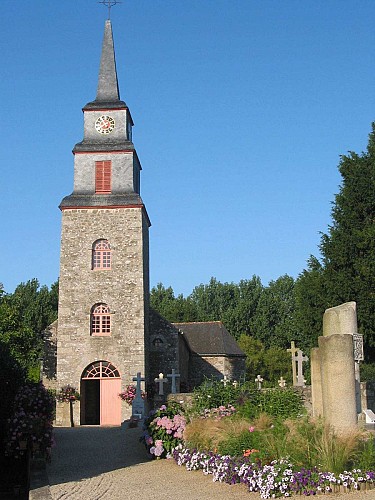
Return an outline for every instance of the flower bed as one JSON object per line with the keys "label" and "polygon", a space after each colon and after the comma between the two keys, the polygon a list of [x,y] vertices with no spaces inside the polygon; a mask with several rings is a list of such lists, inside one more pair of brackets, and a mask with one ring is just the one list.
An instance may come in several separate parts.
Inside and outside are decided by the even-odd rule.
{"label": "flower bed", "polygon": [[287,460],[275,460],[268,464],[263,465],[259,462],[253,463],[250,457],[243,457],[235,458],[228,456],[185,449],[180,445],[173,450],[173,457],[179,466],[185,466],[187,470],[202,470],[205,475],[212,475],[213,481],[218,481],[230,484],[243,483],[248,487],[250,492],[259,492],[262,499],[281,497],[288,497],[294,494],[301,494],[308,496],[332,492],[366,489],[374,488],[375,473],[371,471],[363,471],[356,469],[337,475],[330,472],[321,472],[316,469],[298,469]]}
{"label": "flower bed", "polygon": [[48,458],[53,441],[52,432],[53,428],[52,425],[54,409],[54,398],[44,387],[41,383],[35,384],[29,383],[22,387],[15,399],[14,404],[14,412],[12,416],[8,421],[6,450],[6,454],[17,458],[23,455],[30,446],[34,451],[39,450]]}

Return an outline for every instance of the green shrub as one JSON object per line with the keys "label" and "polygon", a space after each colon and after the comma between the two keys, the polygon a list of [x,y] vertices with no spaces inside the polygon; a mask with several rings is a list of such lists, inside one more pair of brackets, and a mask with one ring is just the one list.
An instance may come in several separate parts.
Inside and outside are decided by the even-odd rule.
{"label": "green shrub", "polygon": [[294,418],[304,413],[304,409],[301,394],[293,389],[283,388],[285,389],[274,389],[259,391],[259,394],[257,398],[258,413],[264,413],[281,419]]}
{"label": "green shrub", "polygon": [[194,389],[193,394],[193,399],[191,411],[194,413],[198,414],[202,412],[206,409],[215,408],[222,406],[232,405],[237,406],[239,401],[244,398],[244,392],[246,391],[247,385],[243,384],[238,384],[234,385],[231,383],[224,384],[223,382],[212,379],[206,379],[200,386]]}
{"label": "green shrub", "polygon": [[375,471],[375,438],[372,436],[367,439],[363,440],[362,444],[361,444],[359,452],[357,455],[355,464],[356,468],[360,469],[363,471]]}
{"label": "green shrub", "polygon": [[360,366],[360,373],[361,381],[368,381],[375,382],[375,364],[373,363],[362,363]]}
{"label": "green shrub", "polygon": [[243,431],[238,435],[231,435],[225,440],[219,443],[218,448],[218,452],[223,455],[238,456],[242,456],[246,450],[257,450],[257,456],[264,454],[265,450],[264,441],[264,431],[255,431],[251,432],[247,429],[248,430]]}
{"label": "green shrub", "polygon": [[238,414],[245,418],[252,419],[257,417],[263,413],[282,420],[289,418],[294,418],[305,413],[301,394],[297,391],[291,388],[275,388],[259,391],[257,390],[249,391],[243,401],[241,405],[237,406]]}

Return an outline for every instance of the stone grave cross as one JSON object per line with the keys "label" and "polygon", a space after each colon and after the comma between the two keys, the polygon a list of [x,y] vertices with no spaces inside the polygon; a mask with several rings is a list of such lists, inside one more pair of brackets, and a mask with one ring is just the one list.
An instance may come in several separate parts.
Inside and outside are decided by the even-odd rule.
{"label": "stone grave cross", "polygon": [[169,379],[165,378],[163,373],[159,373],[159,377],[154,379],[155,382],[159,385],[158,394],[161,396],[165,395],[164,394],[164,383],[167,383]]}
{"label": "stone grave cross", "polygon": [[229,378],[225,375],[224,375],[223,379],[220,380],[221,383],[223,383],[223,386],[226,387],[226,385],[230,382]]}
{"label": "stone grave cross", "polygon": [[257,385],[257,389],[260,390],[261,390],[262,386],[262,383],[264,380],[260,375],[259,373],[255,379],[255,381]]}
{"label": "stone grave cross", "polygon": [[145,377],[141,377],[141,372],[137,372],[137,376],[132,378],[133,379],[131,380],[136,382],[136,394],[134,399],[132,403],[132,417],[137,417],[140,421],[143,417],[144,413],[144,401],[142,397],[141,382],[145,381]]}
{"label": "stone grave cross", "polygon": [[[180,377],[180,374],[175,373],[175,369],[172,369],[172,373],[171,374],[167,374],[167,378],[170,378],[171,380],[171,392],[172,394],[176,394],[177,392],[176,383],[176,379]],[[157,378],[156,380],[158,380]]]}
{"label": "stone grave cross", "polygon": [[278,379],[278,384],[281,388],[285,388],[286,386],[286,380],[282,377],[280,377],[279,381]]}
{"label": "stone grave cross", "polygon": [[296,386],[297,384],[297,377],[295,359],[295,355],[298,351],[298,348],[295,347],[295,343],[293,340],[291,343],[291,348],[287,349],[287,352],[290,352],[292,356],[292,372],[293,382],[293,386]]}
{"label": "stone grave cross", "polygon": [[303,363],[304,361],[308,361],[310,359],[306,356],[303,356],[303,352],[299,349],[298,349],[296,358],[295,359],[297,363],[297,381],[296,385],[299,386],[304,386],[305,384],[305,380],[303,376]]}

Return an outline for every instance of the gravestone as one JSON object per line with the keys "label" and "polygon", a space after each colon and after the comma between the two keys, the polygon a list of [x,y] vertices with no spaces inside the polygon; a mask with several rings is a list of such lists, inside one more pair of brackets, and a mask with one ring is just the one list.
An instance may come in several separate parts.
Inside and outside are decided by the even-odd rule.
{"label": "gravestone", "polygon": [[356,401],[357,413],[360,414],[362,410],[361,399],[360,373],[360,367],[359,363],[364,360],[363,339],[363,335],[354,332],[353,337],[353,346],[355,366],[355,373],[356,395]]}
{"label": "gravestone", "polygon": [[[313,364],[312,362],[313,382],[312,393],[313,404],[318,404],[318,407],[313,408],[314,415],[320,411],[326,422],[334,428],[336,432],[344,434],[357,426],[356,384],[353,339],[353,334],[357,332],[356,302],[350,302],[326,310],[323,317],[323,336],[318,338],[319,349],[312,352]],[[320,365],[320,381],[317,373]],[[321,400],[323,408],[318,408]]]}
{"label": "gravestone", "polygon": [[297,375],[296,386],[304,387],[306,382],[303,375],[303,362],[306,362],[310,359],[306,356],[303,356],[303,352],[299,349],[298,349],[296,354],[294,360],[297,364]]}
{"label": "gravestone", "polygon": [[322,390],[321,367],[321,363],[320,352],[319,348],[312,348],[311,351],[311,385],[312,407],[312,413],[314,417],[319,417],[323,415],[323,407]]}
{"label": "gravestone", "polygon": [[177,388],[176,379],[180,377],[180,374],[175,373],[175,369],[172,369],[172,373],[171,374],[167,374],[167,378],[170,378],[171,380],[171,392],[172,394],[176,394],[177,392]]}
{"label": "gravestone", "polygon": [[295,346],[295,342],[293,340],[291,343],[291,347],[286,350],[291,353],[292,361],[292,374],[293,386],[297,386],[304,387],[306,382],[303,375],[303,362],[307,362],[309,358],[303,355],[303,353],[300,349]]}
{"label": "gravestone", "polygon": [[374,412],[370,409],[366,409],[362,411],[365,415],[365,420],[367,424],[374,424],[375,422],[375,416]]}
{"label": "gravestone", "polygon": [[158,388],[158,395],[160,396],[164,396],[164,383],[166,383],[168,382],[168,378],[164,378],[164,374],[163,373],[159,373],[159,377],[154,379],[154,380],[159,387]]}
{"label": "gravestone", "polygon": [[293,340],[291,343],[291,348],[287,349],[287,352],[290,352],[292,356],[292,380],[293,386],[296,386],[297,384],[297,376],[295,360],[295,355],[298,351],[299,350],[295,347],[295,343]]}
{"label": "gravestone", "polygon": [[219,381],[224,384],[223,385],[225,388],[226,386],[230,381],[230,380],[225,374],[223,378],[224,379],[222,379]]}
{"label": "gravestone", "polygon": [[145,378],[141,377],[141,372],[138,372],[136,377],[133,377],[132,380],[136,382],[136,394],[134,399],[132,403],[132,417],[135,419],[142,420],[144,416],[145,412],[145,405],[144,400],[142,396],[141,382],[145,382]]}
{"label": "gravestone", "polygon": [[281,388],[285,388],[286,386],[286,380],[282,377],[280,377],[279,381],[278,379],[278,384]]}
{"label": "gravestone", "polygon": [[255,377],[255,381],[257,385],[257,389],[260,390],[261,390],[262,386],[262,382],[265,380],[258,374],[256,378]]}

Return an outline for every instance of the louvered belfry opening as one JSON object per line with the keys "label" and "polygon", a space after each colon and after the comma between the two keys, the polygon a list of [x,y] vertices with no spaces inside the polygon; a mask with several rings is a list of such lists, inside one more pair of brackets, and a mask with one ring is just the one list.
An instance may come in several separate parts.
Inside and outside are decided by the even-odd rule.
{"label": "louvered belfry opening", "polygon": [[105,161],[95,161],[95,194],[106,194],[111,193],[111,163],[110,159]]}

